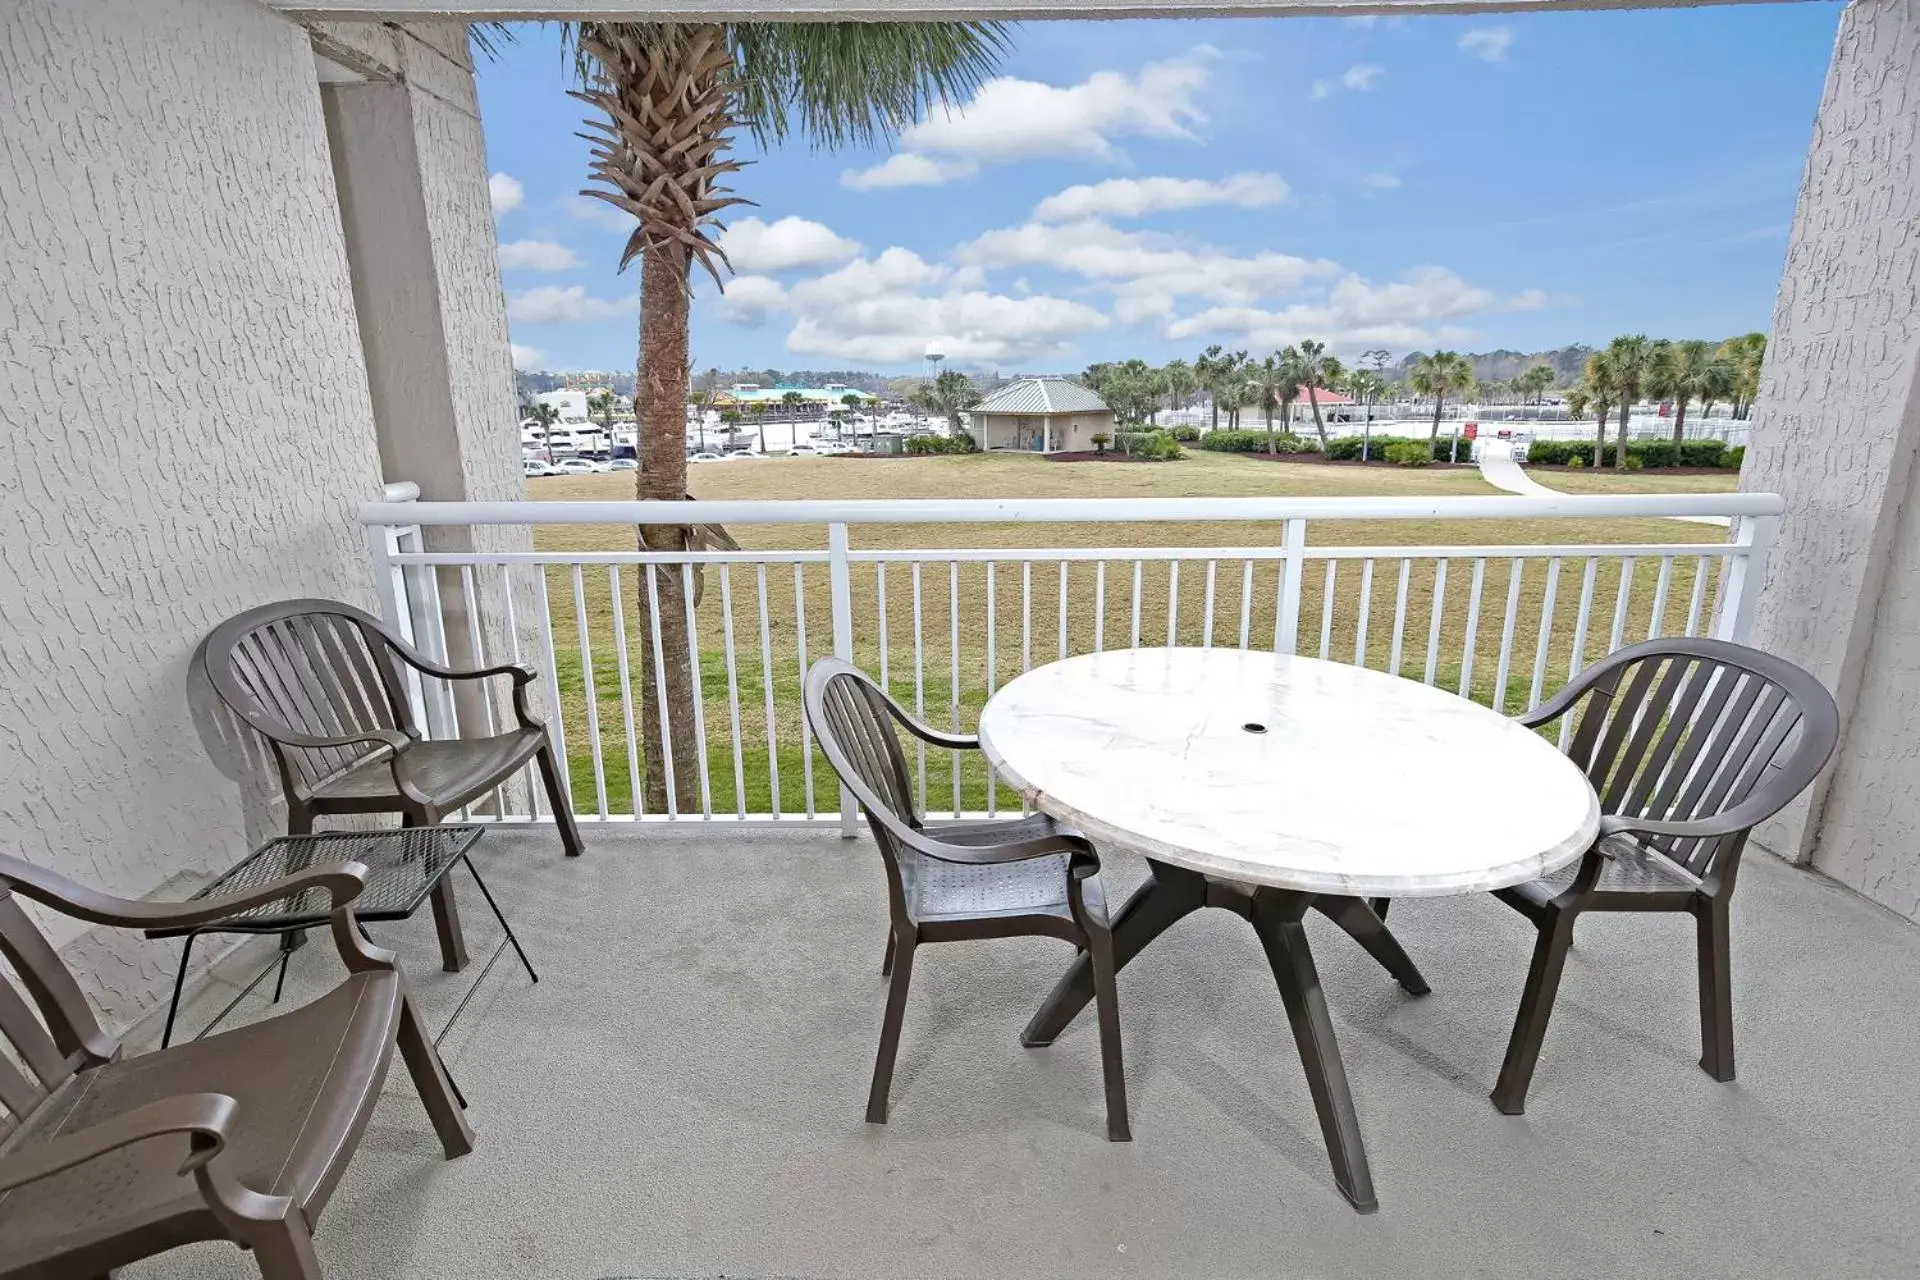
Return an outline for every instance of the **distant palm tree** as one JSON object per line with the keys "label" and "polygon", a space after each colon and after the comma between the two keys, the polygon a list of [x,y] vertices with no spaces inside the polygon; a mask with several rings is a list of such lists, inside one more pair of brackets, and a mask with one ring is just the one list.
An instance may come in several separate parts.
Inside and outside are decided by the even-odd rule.
{"label": "distant palm tree", "polygon": [[1195,391],[1198,386],[1193,368],[1185,361],[1176,359],[1163,366],[1160,372],[1162,384],[1170,403],[1168,407],[1177,410],[1185,408],[1187,400]]}
{"label": "distant palm tree", "polygon": [[925,412],[946,417],[950,436],[958,438],[962,432],[961,413],[978,403],[981,397],[967,375],[954,368],[941,371],[930,383],[923,384],[913,395],[913,402]]}
{"label": "distant palm tree", "polygon": [[1347,370],[1343,384],[1346,393],[1357,403],[1363,406],[1365,417],[1363,429],[1362,461],[1367,461],[1370,450],[1370,438],[1372,407],[1383,393],[1386,385],[1384,378],[1372,369],[1362,367]]}
{"label": "distant palm tree", "polygon": [[807,398],[797,390],[790,390],[783,393],[780,398],[780,403],[785,410],[787,419],[791,423],[797,423],[801,408],[807,404]]}
{"label": "distant palm tree", "polygon": [[1620,382],[1612,352],[1602,351],[1591,354],[1586,363],[1582,380],[1568,397],[1569,411],[1578,418],[1589,408],[1597,415],[1596,434],[1592,464],[1596,470],[1603,465],[1605,441],[1610,410],[1620,394]]}
{"label": "distant palm tree", "polygon": [[1750,415],[1752,404],[1757,398],[1768,340],[1764,333],[1753,332],[1721,343],[1718,353],[1729,361],[1732,373],[1732,389],[1727,393],[1731,402],[1735,419],[1744,420]]}
{"label": "distant palm tree", "polygon": [[[850,418],[854,424],[854,439],[858,442],[857,411],[864,401],[858,393],[852,392],[846,392],[840,397],[840,401],[847,410]],[[872,432],[872,436],[877,448],[877,422],[870,421],[870,428]]]}
{"label": "distant palm tree", "polygon": [[1197,357],[1192,366],[1197,387],[1208,392],[1210,404],[1211,429],[1219,429],[1219,407],[1220,365],[1224,350],[1219,344],[1210,346]]}
{"label": "distant palm tree", "polygon": [[1645,334],[1616,336],[1606,349],[1612,369],[1613,387],[1618,415],[1615,468],[1624,470],[1626,466],[1631,408],[1642,395],[1651,372],[1653,346]]}
{"label": "distant palm tree", "polygon": [[1429,440],[1436,440],[1447,394],[1454,392],[1464,393],[1475,384],[1472,363],[1455,351],[1438,351],[1431,354],[1422,353],[1415,356],[1408,370],[1408,384],[1415,393],[1434,397],[1434,411]]}
{"label": "distant palm tree", "polygon": [[528,415],[542,433],[542,439],[548,462],[553,462],[552,445],[548,434],[554,425],[558,423],[560,415],[556,407],[548,403],[541,402],[531,405]]}
{"label": "distant palm tree", "polygon": [[[589,195],[636,219],[618,265],[641,262],[638,379],[634,399],[643,464],[636,476],[636,497],[675,501],[687,498],[684,415],[688,386],[688,329],[693,268],[701,267],[719,283],[726,257],[714,235],[720,213],[745,201],[722,184],[743,165],[729,153],[743,131],[763,150],[799,133],[828,148],[888,141],[932,105],[966,98],[995,72],[1005,42],[1003,27],[989,23],[826,22],[730,24],[664,21],[568,23],[562,30],[582,85],[573,95],[602,114],[590,122]],[[665,725],[694,723],[693,644],[680,573],[664,569],[640,580],[642,671],[659,660],[665,697],[656,699],[655,682],[641,681],[647,801],[656,813],[666,810]],[[697,805],[701,745],[685,731],[671,733],[673,790],[683,812]],[[679,552],[693,547],[697,532],[684,524],[641,526],[641,550]]]}
{"label": "distant palm tree", "polygon": [[[1278,404],[1287,434],[1293,434],[1292,410],[1303,387],[1304,371],[1300,354],[1296,348],[1290,346],[1275,352],[1270,358],[1273,401]],[[1322,449],[1326,445],[1322,433]]]}
{"label": "distant palm tree", "polygon": [[1539,363],[1531,366],[1522,372],[1514,381],[1523,396],[1530,396],[1536,405],[1541,403],[1546,391],[1552,387],[1557,379],[1552,366],[1544,363]]}
{"label": "distant palm tree", "polygon": [[1344,374],[1344,368],[1336,357],[1327,352],[1325,343],[1304,338],[1298,343],[1295,367],[1299,376],[1299,385],[1306,389],[1316,430],[1323,454],[1327,445],[1327,435],[1317,396],[1318,390],[1330,388],[1340,381]]}
{"label": "distant palm tree", "polygon": [[1672,401],[1674,406],[1673,442],[1677,451],[1684,441],[1686,414],[1690,402],[1697,399],[1704,405],[1728,393],[1734,381],[1731,363],[1716,356],[1712,344],[1702,340],[1685,340],[1677,342],[1656,344],[1650,370],[1649,389],[1653,395]]}

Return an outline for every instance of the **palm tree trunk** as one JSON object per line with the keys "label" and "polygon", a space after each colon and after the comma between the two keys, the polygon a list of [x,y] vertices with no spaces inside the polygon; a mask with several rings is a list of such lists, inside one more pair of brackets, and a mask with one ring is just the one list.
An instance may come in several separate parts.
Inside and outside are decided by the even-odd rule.
{"label": "palm tree trunk", "polygon": [[1687,401],[1686,397],[1677,397],[1675,405],[1676,410],[1673,441],[1675,448],[1675,466],[1679,465],[1679,453],[1684,443],[1684,427],[1686,415]]}
{"label": "palm tree trunk", "polygon": [[1620,406],[1616,442],[1615,470],[1625,470],[1632,396],[1624,396]]}
{"label": "palm tree trunk", "polygon": [[1592,465],[1597,470],[1603,466],[1605,437],[1608,424],[1608,414],[1604,409],[1597,417],[1596,434]]}
{"label": "palm tree trunk", "polygon": [[1310,404],[1323,456],[1327,447],[1327,436],[1321,412],[1317,400],[1316,388],[1310,383],[1308,387]]}
{"label": "palm tree trunk", "polygon": [[1430,432],[1430,443],[1437,440],[1438,429],[1441,421],[1444,402],[1444,392],[1437,392],[1434,415]]}
{"label": "palm tree trunk", "polygon": [[1211,429],[1217,430],[1219,426],[1219,418],[1217,390],[1209,386],[1208,390],[1209,394],[1211,421]]}
{"label": "palm tree trunk", "polygon": [[[636,575],[640,664],[635,683],[640,685],[646,802],[653,813],[668,809],[667,744],[671,747],[672,792],[679,813],[698,810],[698,761],[691,676],[692,647],[683,579],[678,566],[657,566]],[[643,254],[639,376],[635,396],[642,466],[636,477],[636,496],[643,500],[685,500],[687,485],[682,377],[687,366],[689,301],[687,256],[683,250],[670,247],[650,249]],[[684,551],[688,545],[687,525],[647,525],[638,527],[640,551]],[[660,639],[657,655],[652,641],[656,628]]]}
{"label": "palm tree trunk", "polygon": [[1277,452],[1274,422],[1273,405],[1270,397],[1263,397],[1263,407],[1268,443],[1267,453],[1271,456]]}

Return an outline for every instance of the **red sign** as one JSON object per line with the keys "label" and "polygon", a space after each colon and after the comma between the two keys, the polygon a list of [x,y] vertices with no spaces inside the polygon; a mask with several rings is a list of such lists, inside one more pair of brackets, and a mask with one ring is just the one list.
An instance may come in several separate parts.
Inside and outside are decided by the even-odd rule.
{"label": "red sign", "polygon": [[1477,439],[1478,426],[1477,422],[1468,422],[1464,424],[1463,433],[1463,438],[1470,441]]}

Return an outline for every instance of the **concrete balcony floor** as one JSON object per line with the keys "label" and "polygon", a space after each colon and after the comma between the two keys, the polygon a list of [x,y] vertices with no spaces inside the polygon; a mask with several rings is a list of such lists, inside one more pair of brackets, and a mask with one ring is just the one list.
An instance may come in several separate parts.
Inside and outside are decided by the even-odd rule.
{"label": "concrete balcony floor", "polygon": [[[1371,1155],[1382,1211],[1356,1216],[1334,1190],[1304,1081],[1263,956],[1246,925],[1221,911],[1190,917],[1121,975],[1134,1142],[1106,1143],[1091,1011],[1050,1049],[1023,1050],[1016,1034],[1069,957],[1060,943],[1027,940],[938,946],[920,953],[887,1127],[866,1126],[861,1114],[882,1005],[883,878],[872,845],[825,834],[588,829],[589,856],[568,863],[548,833],[489,832],[477,856],[542,974],[534,986],[506,955],[495,965],[444,1046],[479,1138],[470,1157],[444,1163],[404,1071],[397,1064],[361,1151],[318,1227],[319,1254],[335,1280],[744,1278],[1687,1276],[1874,1277],[1909,1274],[1920,1249],[1919,929],[1820,879],[1752,854],[1734,905],[1738,1083],[1720,1086],[1699,1070],[1691,924],[1681,917],[1596,917],[1583,921],[1525,1118],[1500,1117],[1486,1098],[1504,1048],[1534,936],[1521,918],[1487,897],[1400,902],[1392,923],[1435,989],[1413,1000],[1322,919],[1309,924]],[[499,935],[469,882],[460,886],[475,966],[462,976],[437,972],[429,915],[374,933],[400,950],[433,1026],[445,1021]],[[200,1245],[122,1272],[137,1280],[258,1275],[230,1245]],[[325,942],[297,954],[288,999],[322,991],[340,971]],[[203,1018],[261,952],[248,950],[194,998]],[[1144,864],[1119,856],[1106,873],[1116,899],[1144,874]]]}

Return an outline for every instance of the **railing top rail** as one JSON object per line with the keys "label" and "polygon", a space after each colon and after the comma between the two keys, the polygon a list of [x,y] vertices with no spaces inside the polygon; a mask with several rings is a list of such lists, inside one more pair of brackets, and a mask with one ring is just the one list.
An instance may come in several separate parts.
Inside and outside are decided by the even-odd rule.
{"label": "railing top rail", "polygon": [[1220,521],[1607,518],[1682,516],[1778,516],[1784,509],[1784,499],[1772,493],[1568,495],[1558,497],[1478,496],[1322,498],[1248,497],[1041,499],[920,499],[848,501],[798,500],[658,502],[654,501],[372,502],[361,507],[360,522],[374,526],[749,524],[1111,523]]}

